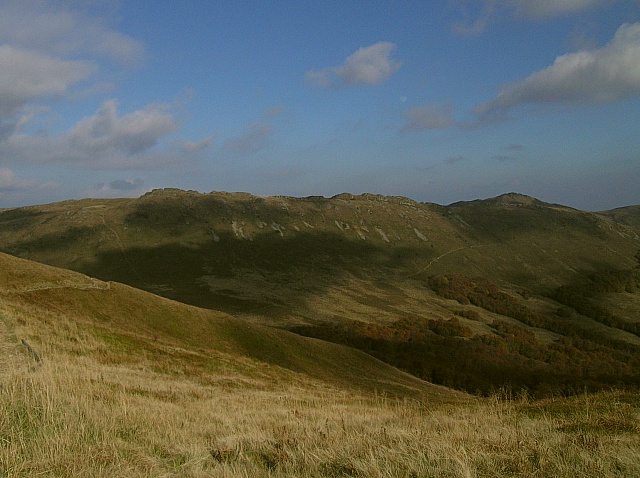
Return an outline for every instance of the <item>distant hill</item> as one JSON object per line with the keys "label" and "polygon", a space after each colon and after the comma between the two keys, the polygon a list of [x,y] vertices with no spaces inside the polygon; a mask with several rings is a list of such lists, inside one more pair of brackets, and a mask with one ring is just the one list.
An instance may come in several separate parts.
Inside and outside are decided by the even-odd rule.
{"label": "distant hill", "polygon": [[634,206],[630,206],[613,209],[614,210],[602,211],[600,214],[604,215],[613,219],[617,222],[623,224],[633,227],[637,229],[640,228],[640,205],[636,205]]}
{"label": "distant hill", "polygon": [[[331,198],[256,197],[245,193],[209,193],[169,189],[152,191],[137,199],[88,199],[0,211],[0,251],[75,271],[106,281],[116,281],[181,302],[229,314],[245,323],[275,326],[358,348],[423,378],[474,392],[509,383],[539,390],[608,386],[617,376],[628,386],[635,386],[637,374],[623,365],[640,344],[638,282],[640,239],[630,214],[591,213],[513,193],[490,199],[455,203],[447,206],[418,202],[402,197],[341,194]],[[478,364],[471,377],[468,366],[443,357],[462,346],[465,360]],[[587,355],[567,359],[571,346]],[[613,352],[622,345],[631,349],[619,356]],[[570,368],[587,360],[593,368]],[[414,351],[411,360],[397,349]],[[554,360],[569,364],[566,368],[555,366]],[[525,371],[534,368],[537,372],[525,378]],[[521,337],[516,345],[509,337]]]}

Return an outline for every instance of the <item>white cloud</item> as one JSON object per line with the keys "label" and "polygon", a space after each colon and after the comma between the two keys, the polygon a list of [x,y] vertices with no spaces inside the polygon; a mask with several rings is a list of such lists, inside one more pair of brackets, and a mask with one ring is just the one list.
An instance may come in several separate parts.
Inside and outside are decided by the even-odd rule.
{"label": "white cloud", "polygon": [[55,136],[45,134],[12,134],[0,142],[0,161],[29,163],[75,162],[77,165],[104,169],[121,168],[148,168],[177,161],[177,156],[170,153],[162,153],[153,151],[154,146],[177,129],[177,124],[173,116],[160,106],[153,105],[119,117],[117,113],[117,101],[107,99],[94,115],[83,119],[65,133]]}
{"label": "white cloud", "polygon": [[561,104],[568,105],[610,103],[620,101],[640,94],[640,23],[622,25],[617,31],[612,41],[604,47],[599,49],[568,54],[557,57],[552,65],[533,74],[524,80],[506,85],[492,101],[477,106],[474,111],[482,120],[503,118],[510,109],[523,104]]}
{"label": "white cloud", "polygon": [[339,66],[325,68],[320,70],[308,71],[305,76],[306,81],[311,85],[323,88],[357,85],[378,85],[387,81],[401,66],[401,62],[392,59],[390,54],[397,48],[395,44],[388,42],[379,42],[370,46],[361,48],[346,58],[345,62]]}
{"label": "white cloud", "polygon": [[67,92],[71,86],[89,77],[95,69],[95,65],[89,62],[81,61],[68,61],[31,51],[21,49],[8,45],[0,45],[0,52],[0,114],[0,118],[13,115],[28,102],[40,97],[52,95],[61,95]]}
{"label": "white cloud", "polygon": [[442,104],[430,104],[417,107],[410,109],[405,115],[409,121],[402,129],[404,131],[417,131],[444,128],[450,127],[456,125],[453,115],[453,109],[450,103]]}
{"label": "white cloud", "polygon": [[94,116],[85,118],[75,125],[68,134],[68,140],[70,147],[82,154],[98,154],[108,151],[118,151],[128,155],[139,153],[156,145],[161,138],[175,131],[177,125],[172,115],[168,114],[156,106],[150,106],[121,117],[117,117],[117,102],[113,100],[106,100]]}
{"label": "white cloud", "polygon": [[0,42],[5,42],[23,48],[57,56],[81,53],[104,56],[121,63],[130,65],[139,63],[144,53],[144,46],[133,38],[113,30],[104,25],[104,19],[96,15],[89,15],[86,2],[57,2],[38,0],[9,0],[0,5]]}

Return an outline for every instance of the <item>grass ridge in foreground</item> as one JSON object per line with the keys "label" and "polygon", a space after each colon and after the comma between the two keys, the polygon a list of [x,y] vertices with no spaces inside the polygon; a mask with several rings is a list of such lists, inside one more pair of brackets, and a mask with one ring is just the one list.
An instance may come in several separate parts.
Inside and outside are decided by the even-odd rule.
{"label": "grass ridge in foreground", "polygon": [[226,381],[205,386],[184,378],[121,366],[107,367],[83,360],[60,363],[48,362],[36,372],[15,374],[5,381],[0,400],[1,471],[5,477],[32,476],[57,476],[130,477],[134,476],[305,477],[345,476],[366,477],[484,477],[507,476],[565,477],[584,476],[637,476],[640,472],[640,447],[637,417],[640,410],[639,396],[614,391],[538,402],[508,400],[499,396],[458,405],[434,405],[416,400],[403,400],[341,392],[327,387],[286,383],[275,385],[257,381],[238,386]]}
{"label": "grass ridge in foreground", "polygon": [[513,397],[506,391],[490,398],[444,403],[426,399],[404,398],[340,387],[251,358],[165,343],[144,341],[139,336],[116,332],[61,316],[55,323],[49,315],[44,323],[20,314],[3,303],[4,318],[18,337],[26,336],[42,358],[42,366],[32,369],[34,360],[24,347],[15,347],[0,375],[0,471],[4,477],[58,476],[63,477],[145,477],[149,476],[220,477],[400,477],[563,477],[588,476],[609,477],[640,475],[640,398],[637,394],[612,391],[536,401]]}

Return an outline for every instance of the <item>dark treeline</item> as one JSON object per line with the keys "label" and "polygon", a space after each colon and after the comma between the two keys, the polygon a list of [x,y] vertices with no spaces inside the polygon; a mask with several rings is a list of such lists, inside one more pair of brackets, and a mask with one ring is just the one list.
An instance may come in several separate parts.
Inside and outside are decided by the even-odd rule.
{"label": "dark treeline", "polygon": [[522,327],[502,321],[494,324],[496,334],[464,337],[469,331],[464,326],[443,324],[450,321],[406,321],[402,320],[389,326],[356,322],[340,325],[303,326],[293,329],[296,333],[346,345],[362,350],[390,364],[428,381],[480,395],[488,395],[504,387],[525,391],[533,397],[543,397],[555,394],[571,394],[585,390],[592,391],[613,387],[640,388],[640,350],[630,347],[625,350],[617,350],[580,337],[566,337],[550,345],[543,344],[529,331]]}

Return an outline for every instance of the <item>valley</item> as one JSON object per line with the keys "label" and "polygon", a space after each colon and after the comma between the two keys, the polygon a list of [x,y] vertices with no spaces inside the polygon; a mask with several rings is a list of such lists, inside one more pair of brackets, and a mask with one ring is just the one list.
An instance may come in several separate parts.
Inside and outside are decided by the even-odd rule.
{"label": "valley", "polygon": [[[170,189],[153,191],[137,199],[95,200],[91,199],[0,211],[0,250],[13,255],[72,270],[106,281],[118,282],[187,304],[229,314],[246,323],[284,330],[355,347],[419,377],[471,393],[487,394],[506,385],[540,396],[586,389],[594,391],[615,385],[636,388],[640,382],[635,347],[640,346],[637,300],[640,283],[640,237],[632,219],[637,210],[590,213],[512,193],[491,199],[442,205],[415,202],[407,198],[343,194],[330,198],[257,197],[244,193],[202,193]],[[455,319],[454,331],[438,333],[440,325]],[[447,365],[443,371],[441,356],[460,351]]]}
{"label": "valley", "polygon": [[515,194],[446,206],[417,203],[405,198],[346,194],[331,198],[260,198],[246,194],[156,190],[138,199],[89,199],[0,211],[0,404],[2,408],[0,470],[4,476],[364,476],[633,476],[640,472],[638,441],[640,246],[634,211],[589,213]]}

